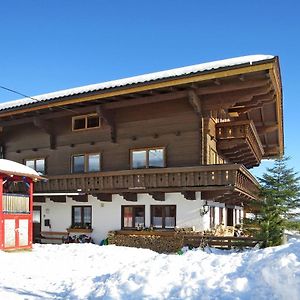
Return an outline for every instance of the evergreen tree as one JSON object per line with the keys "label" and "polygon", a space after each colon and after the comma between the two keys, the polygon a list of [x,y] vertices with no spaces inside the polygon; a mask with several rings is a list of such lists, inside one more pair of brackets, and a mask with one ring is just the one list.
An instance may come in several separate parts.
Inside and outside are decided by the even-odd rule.
{"label": "evergreen tree", "polygon": [[299,178],[295,172],[287,167],[287,162],[288,158],[283,157],[275,160],[274,166],[272,168],[268,168],[266,173],[259,179],[261,186],[260,195],[262,200],[260,204],[259,211],[254,221],[258,226],[258,232],[257,237],[262,239],[264,241],[262,246],[264,247],[280,245],[283,239],[283,233],[288,221],[300,215],[300,202],[299,197],[300,195]]}

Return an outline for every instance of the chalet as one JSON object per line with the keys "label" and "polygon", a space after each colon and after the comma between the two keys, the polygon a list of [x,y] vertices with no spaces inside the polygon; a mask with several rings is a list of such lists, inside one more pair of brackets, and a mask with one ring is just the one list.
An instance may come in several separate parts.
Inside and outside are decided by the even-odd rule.
{"label": "chalet", "polygon": [[34,187],[34,234],[37,238],[41,232],[52,232],[89,233],[97,243],[106,237],[109,230],[152,228],[163,231],[185,228],[204,231],[221,223],[232,226],[239,223],[250,201],[256,199],[259,185],[249,169],[259,165],[262,159],[274,158],[283,154],[282,89],[278,57],[267,55],[253,55],[201,64],[70,89],[0,104],[1,148],[1,158],[12,160],[33,168],[49,180],[36,183]]}

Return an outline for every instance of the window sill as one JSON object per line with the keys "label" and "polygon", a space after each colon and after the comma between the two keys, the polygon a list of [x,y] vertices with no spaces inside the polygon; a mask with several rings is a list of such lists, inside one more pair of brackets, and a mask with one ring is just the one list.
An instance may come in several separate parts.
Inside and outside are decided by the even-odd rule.
{"label": "window sill", "polygon": [[69,233],[92,233],[93,231],[93,229],[81,228],[68,228],[67,231]]}

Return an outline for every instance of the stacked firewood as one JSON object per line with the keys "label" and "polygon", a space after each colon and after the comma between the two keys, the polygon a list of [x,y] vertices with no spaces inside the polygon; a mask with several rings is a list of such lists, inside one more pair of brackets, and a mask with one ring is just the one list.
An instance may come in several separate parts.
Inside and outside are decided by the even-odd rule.
{"label": "stacked firewood", "polygon": [[108,244],[114,244],[118,246],[123,246],[150,249],[159,253],[174,253],[178,251],[182,247],[183,243],[183,236],[180,234],[176,234],[172,236],[163,236],[147,234],[148,235],[133,235],[135,234],[126,235],[118,234],[111,231],[108,236]]}

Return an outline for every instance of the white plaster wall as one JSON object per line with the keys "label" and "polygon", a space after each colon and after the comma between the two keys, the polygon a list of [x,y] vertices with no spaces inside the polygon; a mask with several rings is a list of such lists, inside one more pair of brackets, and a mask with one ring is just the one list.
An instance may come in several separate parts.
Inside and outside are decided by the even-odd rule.
{"label": "white plaster wall", "polygon": [[[48,198],[45,203],[41,203],[42,209],[42,231],[64,231],[71,226],[71,222],[72,206],[81,205],[92,205],[92,225],[93,231],[91,235],[95,242],[98,243],[107,236],[108,231],[113,230],[119,230],[121,227],[121,205],[145,205],[145,226],[150,227],[150,205],[176,205],[176,225],[178,228],[191,227],[195,227],[195,230],[200,231],[209,229],[210,225],[210,217],[208,213],[200,217],[200,210],[205,202],[201,200],[201,194],[196,192],[196,200],[186,200],[181,193],[166,193],[164,202],[156,201],[148,194],[138,194],[138,198],[137,202],[126,201],[122,196],[115,194],[112,198],[112,202],[103,202],[90,195],[87,203],[73,201],[69,196],[66,203],[51,202]],[[225,210],[223,203],[218,203],[209,201],[208,205],[217,207],[221,207]],[[50,219],[51,228],[44,226],[44,219]],[[219,211],[217,208],[215,218],[217,225],[219,220]],[[224,218],[226,218],[226,214],[224,211]]]}

